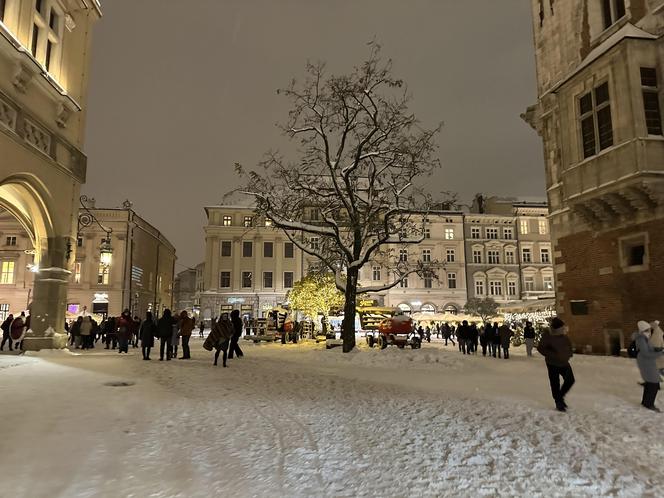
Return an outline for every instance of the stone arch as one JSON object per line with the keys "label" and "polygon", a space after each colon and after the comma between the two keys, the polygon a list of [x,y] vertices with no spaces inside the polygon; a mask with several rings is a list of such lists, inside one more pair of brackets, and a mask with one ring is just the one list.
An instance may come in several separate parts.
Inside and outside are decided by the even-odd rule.
{"label": "stone arch", "polygon": [[448,312],[454,314],[458,314],[461,309],[461,308],[457,303],[453,302],[448,302],[443,306],[441,311],[445,313]]}

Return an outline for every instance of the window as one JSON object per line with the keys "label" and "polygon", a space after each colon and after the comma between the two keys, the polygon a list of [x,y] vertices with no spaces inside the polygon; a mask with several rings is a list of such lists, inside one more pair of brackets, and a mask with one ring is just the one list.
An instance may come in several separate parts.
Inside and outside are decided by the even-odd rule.
{"label": "window", "polygon": [[513,239],[513,228],[511,227],[504,227],[503,229],[504,239],[508,239],[509,240]]}
{"label": "window", "polygon": [[608,82],[605,82],[594,89],[594,91],[589,92],[579,98],[579,106],[581,130],[583,149],[583,157],[588,158],[613,145],[613,139]]}
{"label": "window", "polygon": [[422,252],[422,261],[425,262],[431,262],[431,250],[429,249],[423,249]]}
{"label": "window", "polygon": [[546,219],[540,219],[538,220],[538,224],[539,234],[542,235],[546,235],[548,232],[548,223]]}
{"label": "window", "polygon": [[230,257],[232,253],[232,242],[230,241],[222,241],[221,244],[221,256],[224,257]]}
{"label": "window", "polygon": [[490,281],[489,284],[489,294],[492,296],[501,296],[503,292],[502,291],[502,282],[500,281]]}
{"label": "window", "polygon": [[251,258],[253,255],[253,243],[250,241],[243,241],[243,254],[242,252],[243,257],[247,258]]}
{"label": "window", "polygon": [[402,262],[407,262],[408,260],[408,250],[406,249],[400,249],[399,256],[399,261]]}
{"label": "window", "polygon": [[408,288],[408,277],[403,277],[400,281],[399,286],[402,288]]}
{"label": "window", "polygon": [[588,315],[589,311],[588,310],[588,302],[584,300],[570,300],[570,310],[572,315]]}
{"label": "window", "polygon": [[527,292],[531,292],[535,290],[535,287],[534,276],[524,276],[524,290]]}
{"label": "window", "polygon": [[450,263],[456,262],[455,261],[455,249],[446,249],[446,261]]}
{"label": "window", "polygon": [[430,273],[426,273],[423,278],[424,285],[424,289],[425,288],[429,289],[432,288],[432,281],[433,281],[432,277]]}
{"label": "window", "polygon": [[474,250],[473,251],[473,263],[480,264],[482,263],[482,250],[476,249]]}
{"label": "window", "polygon": [[314,251],[318,251],[320,247],[319,240],[319,238],[317,237],[311,237],[309,242],[310,248]]}
{"label": "window", "polygon": [[242,287],[245,288],[251,288],[252,286],[252,272],[242,272]]}
{"label": "window", "polygon": [[607,29],[623,17],[624,17],[626,12],[625,7],[625,0],[602,0],[602,12],[603,16],[604,28]]}
{"label": "window", "polygon": [[500,262],[500,252],[497,250],[490,250],[487,252],[488,258],[488,263],[491,264],[499,264]]}
{"label": "window", "polygon": [[294,258],[294,246],[292,242],[286,242],[284,245],[284,257],[289,259]]}
{"label": "window", "polygon": [[15,236],[9,236],[7,237],[6,238],[6,246],[16,246],[17,244],[17,237]]}
{"label": "window", "polygon": [[552,291],[554,290],[553,281],[553,276],[547,275],[548,276],[543,276],[543,282],[544,290],[547,291]]}
{"label": "window", "polygon": [[532,252],[530,248],[523,248],[522,251],[522,262],[525,263],[531,263],[532,261]]}
{"label": "window", "polygon": [[[8,317],[10,308],[10,305],[7,303],[4,303],[0,304],[0,320],[4,321]],[[0,5],[2,1],[3,0],[0,0]],[[1,10],[0,13],[1,15]]]}
{"label": "window", "polygon": [[106,265],[100,264],[99,263],[98,272],[98,278],[97,283],[101,285],[108,285],[109,283],[109,279],[110,267]]}
{"label": "window", "polygon": [[516,296],[516,282],[514,281],[508,281],[507,284],[507,294],[512,297]]}
{"label": "window", "polygon": [[487,239],[498,239],[498,228],[492,227],[487,227],[486,230],[486,235]]}
{"label": "window", "polygon": [[274,288],[273,287],[273,274],[270,270],[270,272],[263,272],[263,288],[268,289]]}
{"label": "window", "polygon": [[483,296],[484,294],[484,281],[482,280],[475,280],[475,295],[478,296]]}
{"label": "window", "polygon": [[430,228],[426,227],[425,229],[424,227],[423,235],[425,239],[430,239],[431,237],[431,235]]}
{"label": "window", "polygon": [[662,127],[659,101],[656,68],[646,68],[642,67],[640,70],[643,100],[645,117],[648,134],[653,135],[662,135]]}
{"label": "window", "polygon": [[228,215],[224,215],[222,221],[223,226],[232,226],[232,216]]}
{"label": "window", "polygon": [[220,288],[230,288],[231,286],[231,272],[229,271],[221,271],[220,274]]}
{"label": "window", "polygon": [[53,0],[35,0],[33,16],[33,24],[31,46],[31,54],[49,71],[59,63],[62,32],[62,15],[57,9]]}
{"label": "window", "polygon": [[74,279],[74,283],[79,284],[81,283],[81,277],[82,263],[80,262],[76,262],[75,265]]}
{"label": "window", "polygon": [[15,261],[3,261],[2,263],[0,275],[0,284],[14,284],[14,275]]}
{"label": "window", "polygon": [[447,276],[448,288],[451,289],[456,289],[457,287],[457,277],[456,273],[452,272],[448,272]]}
{"label": "window", "polygon": [[294,278],[293,276],[293,272],[284,272],[284,288],[292,288],[293,286],[293,282]]}
{"label": "window", "polygon": [[540,250],[540,254],[541,262],[544,263],[550,263],[550,253],[548,248],[541,248]]}
{"label": "window", "polygon": [[376,281],[380,281],[381,279],[381,267],[379,266],[373,266],[372,269],[372,280]]}
{"label": "window", "polygon": [[246,227],[252,227],[253,225],[253,217],[251,216],[244,216],[243,221],[243,226]]}
{"label": "window", "polygon": [[480,229],[479,227],[471,227],[471,239],[479,239],[481,238]]}
{"label": "window", "polygon": [[528,220],[520,220],[519,226],[520,228],[520,233],[524,235],[529,233],[529,224]]}
{"label": "window", "polygon": [[515,264],[515,254],[514,250],[510,249],[509,249],[505,251],[505,263],[508,264]]}
{"label": "window", "polygon": [[452,228],[445,228],[444,231],[444,236],[445,240],[453,240],[454,238],[454,229]]}
{"label": "window", "polygon": [[266,258],[272,258],[273,256],[273,242],[264,242],[263,247],[263,256]]}
{"label": "window", "polygon": [[267,227],[272,227],[273,225],[273,221],[271,219],[267,218],[264,221],[264,226]]}
{"label": "window", "polygon": [[313,221],[318,221],[320,218],[320,210],[317,208],[312,208],[310,211],[310,220]]}

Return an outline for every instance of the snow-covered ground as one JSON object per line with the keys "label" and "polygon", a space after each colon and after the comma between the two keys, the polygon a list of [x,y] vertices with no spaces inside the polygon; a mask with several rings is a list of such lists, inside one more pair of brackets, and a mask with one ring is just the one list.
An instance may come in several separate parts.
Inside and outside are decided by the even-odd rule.
{"label": "snow-covered ground", "polygon": [[[192,360],[164,362],[142,360],[138,348],[125,355],[98,349],[81,354],[46,352],[23,356],[0,355],[0,497],[35,497],[386,496],[664,496],[664,443],[661,429],[664,417],[640,408],[638,374],[633,360],[575,356],[573,362],[577,383],[568,397],[569,413],[554,412],[542,357],[528,358],[517,348],[509,360],[466,356],[437,344],[425,344],[422,350],[361,350],[348,354],[314,345],[242,344],[247,356],[230,361],[227,369],[212,366],[212,355],[203,350],[199,339],[193,341]],[[128,386],[105,386],[126,381]]]}

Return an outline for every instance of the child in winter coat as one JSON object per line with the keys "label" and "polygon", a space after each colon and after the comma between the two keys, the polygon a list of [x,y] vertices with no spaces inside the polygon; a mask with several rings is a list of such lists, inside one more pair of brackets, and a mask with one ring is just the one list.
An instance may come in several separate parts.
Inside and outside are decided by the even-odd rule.
{"label": "child in winter coat", "polygon": [[633,335],[636,344],[637,354],[637,364],[644,382],[643,387],[642,406],[652,411],[661,412],[654,404],[658,392],[660,388],[660,373],[657,368],[657,359],[662,356],[664,352],[655,350],[650,342],[651,332],[651,327],[649,323],[644,321],[637,322],[638,332]]}

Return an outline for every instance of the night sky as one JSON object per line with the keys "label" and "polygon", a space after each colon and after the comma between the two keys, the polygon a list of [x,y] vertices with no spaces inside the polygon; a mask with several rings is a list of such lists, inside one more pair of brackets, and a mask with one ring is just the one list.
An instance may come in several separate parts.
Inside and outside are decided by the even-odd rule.
{"label": "night sky", "polygon": [[204,258],[204,206],[219,203],[224,193],[236,185],[232,166],[236,161],[252,167],[268,149],[282,147],[286,140],[274,125],[286,118],[289,103],[275,92],[292,78],[304,75],[305,61],[325,60],[333,73],[347,72],[368,55],[367,42],[374,39],[383,45],[383,55],[393,58],[395,75],[406,80],[413,95],[412,109],[426,126],[445,122],[439,141],[443,169],[432,182],[439,190],[454,190],[467,199],[478,193],[544,198],[545,194],[541,146],[538,137],[518,116],[535,100],[535,73],[529,0],[107,0],[103,2],[104,16],[94,31],[86,145],[89,158],[87,182],[82,192],[97,199],[97,207],[118,207],[128,197],[138,213],[162,231],[176,247],[180,265],[194,266]]}

